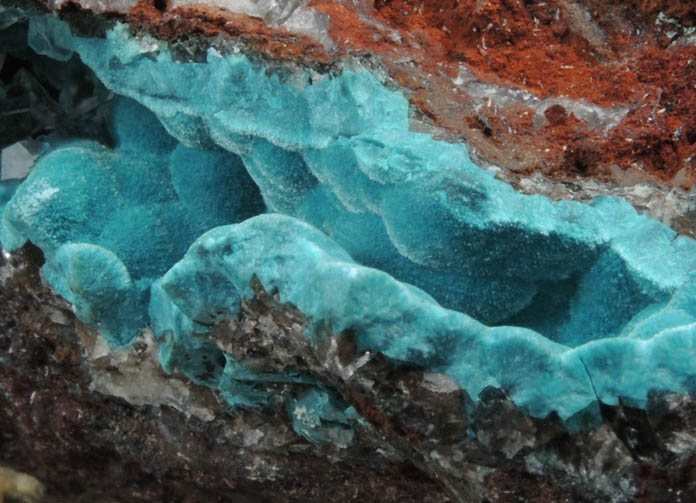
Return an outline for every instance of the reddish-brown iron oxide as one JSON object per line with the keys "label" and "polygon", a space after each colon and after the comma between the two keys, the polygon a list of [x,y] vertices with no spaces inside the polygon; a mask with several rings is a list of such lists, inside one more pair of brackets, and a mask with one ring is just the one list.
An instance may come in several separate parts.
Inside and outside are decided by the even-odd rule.
{"label": "reddish-brown iron oxide", "polygon": [[[126,17],[137,28],[149,30],[166,39],[196,35],[210,36],[220,34],[240,39],[252,50],[271,58],[306,63],[331,63],[351,54],[375,55],[394,80],[404,89],[415,111],[434,124],[466,140],[482,158],[523,176],[537,171],[554,180],[593,178],[604,181],[649,181],[691,187],[696,177],[696,42],[687,43],[686,27],[696,24],[696,8],[688,1],[628,0],[362,0],[358,1],[310,0],[309,6],[330,16],[329,33],[337,48],[327,50],[310,37],[267,26],[262,20],[203,5],[191,5],[170,10],[163,1],[142,0]],[[541,119],[535,110],[521,103],[503,104],[473,98],[454,83],[462,67],[485,83],[529,92],[538,99],[564,98],[608,109],[623,107],[627,112],[616,127],[602,128],[586,123],[559,103],[546,109]],[[678,24],[657,20],[660,12],[679,18]]]}
{"label": "reddish-brown iron oxide", "polygon": [[292,60],[305,63],[327,63],[330,59],[322,45],[310,37],[267,26],[261,19],[202,4],[194,4],[172,9],[165,8],[159,9],[154,6],[158,3],[152,0],[142,0],[128,13],[127,20],[134,26],[152,31],[160,38],[167,40],[183,37],[196,36],[212,37],[219,34],[238,39],[252,51],[273,59]]}
{"label": "reddish-brown iron oxide", "polygon": [[[570,2],[555,0],[466,0],[434,1],[378,0],[353,7],[351,3],[313,0],[311,5],[331,16],[330,35],[338,44],[353,51],[367,51],[379,54],[398,83],[412,90],[410,101],[440,126],[463,136],[486,158],[522,174],[539,171],[554,179],[572,180],[580,176],[607,180],[627,178],[620,173],[627,170],[633,179],[669,182],[691,187],[696,177],[696,45],[671,44],[667,30],[683,31],[683,27],[655,25],[661,2],[612,2],[589,0]],[[520,104],[506,107],[485,106],[477,112],[466,106],[470,98],[451,84],[462,63],[481,81],[529,91],[539,98],[567,97],[608,108],[622,106],[629,110],[620,125],[607,132],[593,129],[557,104],[547,110],[545,123],[534,126],[534,111]],[[670,3],[670,14],[679,15],[684,25],[693,24],[696,7],[679,1]],[[384,31],[366,18],[397,31],[401,39],[384,35]],[[413,60],[414,66],[401,64],[405,56]]]}

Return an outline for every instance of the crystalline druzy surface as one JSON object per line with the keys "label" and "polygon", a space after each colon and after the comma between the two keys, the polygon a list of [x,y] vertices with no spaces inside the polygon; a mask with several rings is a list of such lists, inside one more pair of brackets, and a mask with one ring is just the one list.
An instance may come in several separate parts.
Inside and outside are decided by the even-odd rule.
{"label": "crystalline druzy surface", "polygon": [[237,225],[217,227],[197,240],[184,257],[156,284],[150,314],[157,332],[174,334],[166,344],[165,362],[206,326],[238,315],[241,301],[252,297],[251,282],[255,275],[269,291],[278,291],[281,300],[296,306],[312,320],[306,335],[318,342],[327,323],[335,333],[354,332],[360,349],[379,352],[395,360],[411,362],[448,375],[474,397],[489,385],[507,390],[514,402],[527,408],[533,416],[543,417],[555,409],[564,420],[586,408],[599,397],[605,403],[615,404],[619,395],[640,406],[651,388],[685,390],[694,371],[693,359],[669,355],[692,355],[696,322],[691,283],[677,291],[668,302],[648,308],[636,318],[620,337],[598,340],[573,348],[552,342],[532,330],[507,326],[489,328],[466,315],[442,308],[429,295],[378,270],[360,266],[323,234],[297,219],[273,214],[255,217]]}
{"label": "crystalline druzy surface", "polygon": [[154,279],[163,274],[197,236],[214,226],[244,219],[265,209],[258,191],[236,156],[223,152],[193,150],[178,144],[164,130],[155,117],[130,100],[122,99],[114,105],[113,122],[117,146],[112,150],[94,142],[80,141],[61,146],[43,156],[6,206],[3,215],[2,243],[7,248],[17,248],[29,240],[41,248],[46,256],[45,276],[58,292],[73,304],[76,313],[84,321],[99,326],[111,344],[118,346],[128,345],[147,323],[146,315],[149,286]]}
{"label": "crystalline druzy surface", "polygon": [[[200,355],[182,369],[196,381],[228,391],[236,382],[253,383],[255,377],[203,337],[210,324],[237,316],[241,301],[254,295],[249,285],[254,277],[307,316],[309,340],[320,340],[319,326],[356,333],[360,348],[445,373],[474,398],[487,386],[504,388],[515,402],[540,418],[556,410],[563,419],[571,418],[597,402],[616,403],[620,396],[641,407],[650,389],[688,391],[696,374],[693,343],[696,336],[696,244],[617,199],[604,197],[587,204],[523,195],[472,163],[465,147],[408,131],[408,102],[367,71],[344,69],[340,75],[313,80],[309,71],[268,73],[268,67],[241,54],[223,55],[211,48],[204,63],[175,62],[165,43],[133,37],[125,25],[116,25],[104,39],[66,37],[65,26],[36,18],[30,40],[37,51],[59,57],[74,50],[108,88],[135,101],[119,101],[111,118],[118,145],[113,149],[85,141],[59,145],[42,157],[4,209],[1,240],[11,250],[29,239],[46,253],[45,277],[85,321],[99,327],[112,345],[125,346],[149,323],[161,339],[160,355],[166,368],[182,364],[177,354]],[[221,366],[201,379],[199,367],[212,358]],[[244,389],[254,404],[252,384]]]}

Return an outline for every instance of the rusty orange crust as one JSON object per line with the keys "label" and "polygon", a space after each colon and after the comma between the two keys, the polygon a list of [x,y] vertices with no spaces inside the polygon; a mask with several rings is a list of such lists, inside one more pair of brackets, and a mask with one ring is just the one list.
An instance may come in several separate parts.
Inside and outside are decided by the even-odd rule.
{"label": "rusty orange crust", "polygon": [[280,28],[269,27],[261,19],[202,4],[193,4],[174,9],[161,11],[155,8],[152,0],[142,0],[127,14],[127,21],[137,28],[144,28],[153,33],[159,38],[168,40],[185,36],[199,35],[208,37],[220,34],[240,40],[251,50],[276,60],[290,60],[309,63],[327,63],[331,60],[321,44],[306,35],[296,34]]}
{"label": "rusty orange crust", "polygon": [[[311,0],[309,6],[330,16],[329,34],[338,48],[330,53],[312,38],[265,25],[263,20],[204,5],[156,9],[154,0],[142,0],[124,18],[137,29],[146,30],[163,39],[221,35],[241,40],[250,50],[276,60],[291,60],[303,64],[330,64],[350,55],[369,54],[377,56],[395,82],[404,88],[414,109],[438,126],[466,140],[485,159],[522,176],[538,171],[555,180],[573,180],[583,176],[605,181],[628,178],[691,187],[696,179],[696,68],[696,45],[671,44],[667,31],[683,32],[683,27],[656,24],[656,1],[590,0],[388,0],[362,1]],[[463,65],[482,82],[528,91],[540,99],[562,97],[606,107],[626,107],[628,112],[619,125],[608,131],[595,129],[558,104],[548,109],[541,124],[533,120],[535,111],[523,105],[500,106],[490,102],[478,102],[453,83]],[[678,1],[671,4],[686,26],[696,19],[691,3]]]}
{"label": "rusty orange crust", "polygon": [[[632,179],[692,186],[696,175],[696,46],[670,47],[665,28],[656,24],[655,2],[639,2],[642,12],[629,2],[584,0],[580,1],[465,0],[439,1],[382,0],[358,4],[313,0],[309,5],[331,16],[330,36],[346,50],[379,54],[392,76],[403,86],[411,90],[410,102],[438,125],[466,138],[484,158],[523,175],[538,171],[558,181],[589,177],[605,180],[625,179],[621,172],[630,172]],[[466,66],[480,81],[528,91],[539,98],[566,97],[608,108],[622,106],[630,110],[620,125],[607,133],[594,129],[558,105],[546,111],[546,122],[541,126],[533,124],[534,111],[522,105],[471,107],[471,98],[452,84],[461,64]],[[687,2],[672,2],[673,10],[688,25],[695,19],[696,7]]]}

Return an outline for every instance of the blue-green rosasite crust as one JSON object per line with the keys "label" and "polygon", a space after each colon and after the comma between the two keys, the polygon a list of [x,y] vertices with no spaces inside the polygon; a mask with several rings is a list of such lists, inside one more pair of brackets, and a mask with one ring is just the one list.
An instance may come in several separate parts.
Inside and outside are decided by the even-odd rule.
{"label": "blue-green rosasite crust", "polygon": [[[151,305],[150,314],[153,319],[168,319],[173,321],[165,330],[184,340],[196,324],[204,326],[238,315],[241,300],[252,297],[251,280],[255,275],[267,291],[278,291],[281,301],[295,305],[310,321],[306,335],[315,342],[325,335],[324,328],[329,325],[336,334],[349,330],[356,336],[359,349],[382,353],[395,360],[406,361],[447,373],[475,398],[488,385],[510,390],[512,399],[539,417],[557,409],[562,417],[567,418],[591,404],[595,398],[589,378],[580,360],[566,347],[552,342],[531,330],[513,327],[489,328],[466,315],[442,308],[425,292],[396,280],[383,272],[356,264],[345,252],[318,230],[294,218],[268,213],[238,224],[216,228],[201,236],[189,250],[184,258],[167,272],[160,283],[157,305]],[[557,403],[557,396],[564,396],[564,403]],[[177,310],[177,319],[168,314]]]}
{"label": "blue-green rosasite crust", "polygon": [[46,256],[45,277],[61,295],[74,304],[76,314],[84,321],[100,328],[113,347],[128,346],[148,323],[147,312],[150,284],[181,257],[197,236],[214,226],[239,221],[264,211],[265,207],[256,186],[248,176],[239,157],[226,152],[193,150],[180,144],[168,135],[154,116],[131,100],[120,99],[114,104],[113,125],[116,148],[110,149],[94,142],[74,141],[59,145],[40,158],[25,181],[17,188],[2,214],[0,238],[5,248],[12,250],[31,240]]}
{"label": "blue-green rosasite crust", "polygon": [[[348,330],[355,335],[360,349],[379,352],[395,360],[410,362],[447,374],[474,398],[487,386],[506,389],[515,403],[527,409],[533,416],[544,417],[554,410],[565,420],[595,409],[597,399],[614,405],[621,396],[633,405],[644,406],[649,389],[688,391],[696,372],[696,360],[677,355],[693,355],[696,325],[692,283],[682,288],[661,308],[638,316],[624,337],[603,339],[574,348],[555,343],[532,330],[515,327],[487,327],[466,315],[442,308],[429,295],[382,272],[356,264],[343,250],[312,226],[290,217],[268,213],[235,225],[217,227],[199,238],[179,263],[172,267],[158,284],[158,302],[149,309],[153,320],[168,318],[167,331],[184,340],[196,325],[203,326],[238,316],[241,301],[254,295],[249,285],[255,275],[267,291],[277,291],[281,301],[295,305],[310,321],[306,335],[314,342],[324,336],[327,325],[337,334]],[[661,329],[645,341],[634,335],[658,316]],[[177,311],[176,319],[165,313]]]}
{"label": "blue-green rosasite crust", "polygon": [[[42,54],[75,52],[111,90],[134,99],[152,112],[127,101],[114,112],[115,150],[84,141],[63,145],[44,156],[4,208],[1,238],[4,246],[13,249],[30,239],[47,254],[46,277],[74,304],[78,314],[102,329],[112,345],[127,345],[142,326],[150,293],[149,322],[164,341],[160,352],[165,368],[180,367],[197,382],[220,388],[231,403],[254,403],[256,388],[243,383],[246,371],[197,335],[206,323],[238,314],[238,300],[252,295],[248,284],[253,274],[316,322],[328,323],[336,331],[355,329],[362,347],[448,374],[474,397],[486,386],[500,387],[537,417],[556,411],[567,420],[583,413],[598,399],[611,404],[622,398],[643,407],[649,389],[688,391],[693,384],[696,244],[614,198],[604,197],[587,204],[522,195],[472,163],[463,145],[449,144],[408,130],[408,102],[368,72],[347,70],[318,82],[302,69],[285,76],[242,54],[223,55],[211,48],[205,63],[176,63],[164,42],[134,38],[126,25],[116,25],[103,40],[68,36],[60,23],[32,20],[30,44]],[[265,207],[286,217],[270,215],[212,230],[199,239],[182,261],[172,268],[196,237],[215,226],[243,221],[263,211]],[[180,356],[182,348],[200,356],[188,369]],[[198,372],[203,360],[218,362],[214,372]],[[112,295],[121,300],[111,307],[103,300]]]}
{"label": "blue-green rosasite crust", "polygon": [[[633,315],[653,303],[664,302],[696,266],[696,245],[647,217],[638,215],[627,203],[607,197],[590,205],[521,194],[472,163],[463,145],[448,144],[408,130],[408,105],[402,94],[387,89],[370,72],[345,70],[338,76],[316,82],[300,69],[287,79],[279,72],[269,75],[265,66],[241,54],[222,55],[211,48],[206,63],[176,63],[164,43],[134,39],[125,25],[118,25],[103,39],[74,38],[71,46],[109,88],[135,99],[154,112],[173,136],[190,147],[215,145],[240,155],[270,210],[298,217],[324,231],[360,263],[381,270],[426,291],[445,307],[464,312],[487,324],[517,324],[540,331],[553,340],[571,346],[618,334]],[[615,300],[597,303],[598,298]]]}

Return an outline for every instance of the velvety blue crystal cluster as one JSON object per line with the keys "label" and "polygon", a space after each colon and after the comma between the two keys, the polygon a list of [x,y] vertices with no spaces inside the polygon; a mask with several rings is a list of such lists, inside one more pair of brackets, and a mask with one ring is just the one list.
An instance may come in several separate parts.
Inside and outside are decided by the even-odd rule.
{"label": "velvety blue crystal cluster", "polygon": [[[504,389],[516,404],[538,418],[555,411],[563,420],[597,415],[597,401],[644,406],[649,389],[686,392],[694,388],[696,373],[696,243],[636,211],[624,201],[606,196],[587,204],[523,195],[472,163],[464,145],[443,142],[409,130],[407,100],[366,71],[345,69],[339,75],[318,79],[309,70],[275,71],[240,53],[222,54],[211,47],[204,62],[176,62],[164,41],[134,37],[126,25],[116,25],[104,39],[77,37],[53,16],[33,18],[28,42],[35,51],[63,61],[74,53],[117,95],[110,114],[114,148],[83,140],[53,145],[19,187],[0,186],[0,202],[4,203],[0,240],[9,251],[31,241],[45,253],[44,278],[72,304],[79,319],[99,328],[114,349],[129,346],[148,325],[160,340],[160,360],[167,371],[177,367],[196,382],[219,389],[231,405],[253,405],[266,398],[253,387],[257,377],[203,336],[215,323],[238,317],[242,301],[254,295],[250,285],[254,277],[307,317],[306,337],[315,342],[326,336],[322,328],[355,334],[358,348],[446,374],[474,399],[488,386]],[[296,419],[298,431],[314,441],[311,425],[321,417],[348,424],[355,414],[316,390],[302,398],[311,415]],[[200,378],[203,360],[220,362],[216,371]]]}

